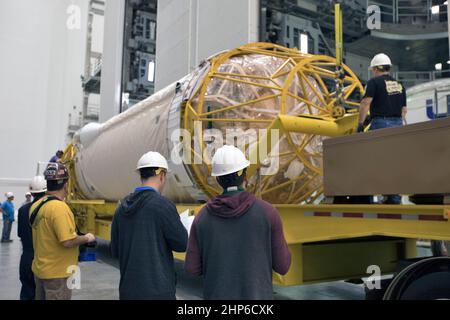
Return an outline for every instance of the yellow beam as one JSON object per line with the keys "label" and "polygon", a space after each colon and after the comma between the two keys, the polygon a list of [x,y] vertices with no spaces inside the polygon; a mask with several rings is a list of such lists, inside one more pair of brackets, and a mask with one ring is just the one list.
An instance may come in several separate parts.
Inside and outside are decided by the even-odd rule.
{"label": "yellow beam", "polygon": [[252,163],[247,172],[248,177],[251,177],[259,166],[262,159],[259,159],[259,151],[262,145],[267,145],[267,155],[271,152],[273,143],[272,142],[272,130],[278,130],[278,136],[281,137],[282,133],[290,133],[294,132],[299,133],[333,137],[340,136],[354,132],[354,131],[357,126],[358,114],[350,114],[338,119],[336,119],[325,117],[306,115],[293,116],[285,115],[279,115],[267,129],[266,134],[261,137],[258,144],[250,151],[249,156],[250,160],[254,162],[253,160],[256,159],[256,163]]}
{"label": "yellow beam", "polygon": [[342,13],[341,9],[340,4],[335,4],[335,33],[336,53],[337,67],[340,68],[343,62],[343,26]]}
{"label": "yellow beam", "polygon": [[293,132],[318,135],[322,136],[335,137],[344,135],[353,132],[357,125],[357,119],[356,115],[347,115],[339,119],[334,119],[326,117],[313,116],[305,115],[295,116],[279,115],[279,120],[281,123],[281,127],[287,132]]}

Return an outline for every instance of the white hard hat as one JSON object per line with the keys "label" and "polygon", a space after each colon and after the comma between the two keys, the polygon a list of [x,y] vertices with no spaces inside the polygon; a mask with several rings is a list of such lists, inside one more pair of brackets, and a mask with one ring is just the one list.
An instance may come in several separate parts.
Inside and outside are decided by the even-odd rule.
{"label": "white hard hat", "polygon": [[392,63],[390,58],[386,54],[382,53],[375,55],[371,62],[369,70],[370,69],[378,66],[382,66],[387,65],[392,66]]}
{"label": "white hard hat", "polygon": [[26,192],[25,196],[31,196],[31,193],[30,192]]}
{"label": "white hard hat", "polygon": [[47,191],[47,183],[44,177],[39,175],[32,178],[30,185],[30,192],[33,193],[41,193]]}
{"label": "white hard hat", "polygon": [[12,192],[8,192],[5,194],[6,198],[9,198],[7,199],[14,197],[14,194]]}
{"label": "white hard hat", "polygon": [[212,159],[212,176],[214,177],[227,175],[232,173],[237,172],[246,168],[250,165],[250,161],[247,160],[244,154],[241,150],[234,146],[229,145],[225,145],[216,151]]}
{"label": "white hard hat", "polygon": [[142,156],[139,160],[137,164],[137,170],[144,168],[162,168],[166,170],[168,170],[168,164],[166,159],[159,153],[150,151]]}

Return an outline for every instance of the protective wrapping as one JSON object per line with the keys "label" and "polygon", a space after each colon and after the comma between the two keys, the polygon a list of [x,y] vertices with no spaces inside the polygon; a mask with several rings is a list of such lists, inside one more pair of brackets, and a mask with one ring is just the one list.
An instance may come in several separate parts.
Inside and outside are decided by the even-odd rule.
{"label": "protective wrapping", "polygon": [[[139,177],[135,170],[137,162],[141,155],[151,150],[156,150],[168,158],[169,150],[167,143],[167,124],[169,111],[168,107],[175,94],[175,83],[160,91],[121,114],[100,125],[96,130],[96,136],[84,141],[81,133],[76,160],[76,172],[79,184],[84,194],[91,199],[104,199],[110,201],[115,201],[122,198],[140,184]],[[177,200],[176,187],[170,187],[173,182],[170,178],[165,193]]]}
{"label": "protective wrapping", "polygon": [[[211,80],[207,88],[203,103],[203,109],[197,112],[212,112],[227,108],[211,115],[210,119],[244,119],[273,120],[281,113],[292,115],[306,114],[315,115],[319,114],[320,110],[308,107],[307,103],[290,96],[286,98],[285,110],[280,110],[282,96],[279,88],[285,85],[293,64],[286,64],[286,59],[270,56],[253,54],[234,57],[230,58],[217,69],[218,74],[227,74],[226,79],[222,77],[216,77]],[[322,184],[322,178],[320,174],[322,167],[321,155],[322,137],[295,133],[291,133],[280,137],[277,156],[270,153],[269,157],[279,156],[279,170],[275,175],[259,177],[255,175],[249,178],[248,189],[271,203],[297,203],[305,200],[313,194]],[[245,141],[245,145],[240,147],[246,150],[248,154],[251,145],[257,142],[253,132],[247,133],[249,129],[257,130],[267,128],[270,122],[228,122],[204,122],[203,129],[218,129],[222,131],[225,140],[226,134],[235,131],[235,135]],[[295,76],[289,86],[289,92],[317,105],[323,97],[320,89],[315,79],[308,75],[304,75],[309,80],[305,83],[300,81],[299,76]],[[200,168],[202,176],[210,176],[208,164],[210,159],[206,159]],[[211,177],[207,180],[209,185],[218,190],[221,190],[215,179]],[[198,109],[199,101],[199,95],[193,101],[193,107]],[[236,82],[235,79],[253,82],[252,83]],[[319,96],[312,90],[310,86],[314,87]],[[243,105],[232,109],[226,107]],[[274,189],[282,184],[287,186]],[[244,103],[257,100],[259,102]],[[285,74],[274,78],[278,74]],[[264,85],[259,86],[254,83]]]}

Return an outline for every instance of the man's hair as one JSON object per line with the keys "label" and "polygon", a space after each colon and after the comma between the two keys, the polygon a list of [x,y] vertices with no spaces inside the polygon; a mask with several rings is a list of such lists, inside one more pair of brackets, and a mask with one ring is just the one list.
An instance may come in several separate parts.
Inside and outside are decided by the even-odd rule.
{"label": "man's hair", "polygon": [[157,174],[157,170],[160,168],[154,167],[146,167],[148,168],[143,168],[139,169],[140,176],[141,180],[146,180],[150,178],[155,177]]}
{"label": "man's hair", "polygon": [[58,150],[56,153],[56,155],[62,155],[65,153],[61,150]]}
{"label": "man's hair", "polygon": [[239,176],[237,172],[222,176],[217,177],[217,180],[220,186],[225,190],[230,187],[237,187],[242,185],[244,181],[246,174],[246,170],[245,168],[240,176]]}
{"label": "man's hair", "polygon": [[383,72],[389,72],[391,70],[391,66],[389,65],[381,65],[383,66],[379,66],[375,67],[378,71]]}
{"label": "man's hair", "polygon": [[63,179],[65,180],[47,180],[47,191],[58,191],[62,189],[63,189],[64,185],[67,183],[68,179]]}
{"label": "man's hair", "polygon": [[33,198],[35,199],[39,199],[45,195],[45,192],[40,192],[38,193],[32,193]]}

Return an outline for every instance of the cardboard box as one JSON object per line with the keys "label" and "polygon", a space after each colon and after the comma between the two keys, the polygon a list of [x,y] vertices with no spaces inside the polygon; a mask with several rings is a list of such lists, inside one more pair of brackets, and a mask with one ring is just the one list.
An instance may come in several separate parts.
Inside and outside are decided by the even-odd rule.
{"label": "cardboard box", "polygon": [[360,195],[397,194],[407,195],[418,194],[450,194],[450,118],[446,118],[400,127],[384,129],[359,134],[324,140],[324,195],[329,196]]}

